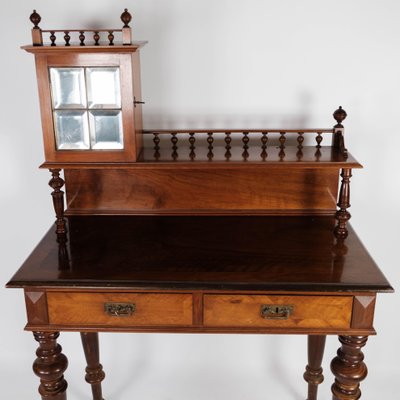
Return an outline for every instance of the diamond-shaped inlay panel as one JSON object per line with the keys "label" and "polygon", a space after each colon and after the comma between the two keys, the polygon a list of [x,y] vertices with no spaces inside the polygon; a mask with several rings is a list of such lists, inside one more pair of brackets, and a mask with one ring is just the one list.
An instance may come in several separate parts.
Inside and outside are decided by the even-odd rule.
{"label": "diamond-shaped inlay panel", "polygon": [[373,321],[375,305],[375,301],[376,297],[374,296],[358,296],[354,297],[351,328],[372,329],[373,327]]}
{"label": "diamond-shaped inlay panel", "polygon": [[25,298],[26,306],[28,321],[28,325],[41,325],[48,324],[47,304],[46,293],[39,291],[25,291]]}

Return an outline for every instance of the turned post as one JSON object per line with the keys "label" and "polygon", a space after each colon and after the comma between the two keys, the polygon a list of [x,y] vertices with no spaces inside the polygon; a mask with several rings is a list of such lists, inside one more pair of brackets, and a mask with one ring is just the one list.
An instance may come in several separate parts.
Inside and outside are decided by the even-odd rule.
{"label": "turned post", "polygon": [[342,179],[340,188],[339,197],[337,205],[340,209],[336,211],[335,217],[338,222],[335,228],[334,232],[336,237],[341,238],[346,238],[348,234],[347,225],[348,220],[351,218],[351,214],[347,210],[350,206],[350,179],[352,175],[351,169],[347,168],[342,168],[341,175]]}
{"label": "turned post", "polygon": [[59,238],[67,233],[66,222],[64,218],[64,193],[61,189],[64,185],[64,180],[60,176],[60,169],[50,169],[52,176],[49,182],[49,186],[54,190],[51,194],[53,199],[53,204],[56,215],[56,233]]}
{"label": "turned post", "polygon": [[30,16],[30,20],[34,25],[31,32],[32,34],[32,44],[35,46],[41,46],[43,45],[43,41],[42,32],[41,28],[38,26],[41,20],[41,16],[35,11],[37,10],[33,10],[33,12]]}
{"label": "turned post", "polygon": [[99,349],[98,332],[81,332],[81,339],[86,360],[87,363],[85,380],[91,385],[92,391],[93,400],[103,400],[101,382],[105,379],[105,374],[102,366],[99,361]]}
{"label": "turned post", "polygon": [[66,400],[66,395],[67,383],[64,378],[63,374],[67,368],[68,364],[68,361],[66,357],[62,352],[62,347],[56,342],[60,332],[33,332],[35,340],[39,343],[39,347],[36,352],[37,357],[33,364],[33,371],[40,379],[39,392],[43,400]]}
{"label": "turned post", "polygon": [[348,116],[346,112],[341,106],[332,114],[337,123],[333,128],[332,143],[332,147],[338,149],[343,156],[347,158],[348,154],[344,142],[344,127],[342,124],[343,120]]}
{"label": "turned post", "polygon": [[54,209],[56,214],[56,223],[55,221],[56,229],[57,241],[59,244],[59,265],[61,269],[69,269],[69,256],[67,246],[67,232],[66,221],[64,217],[64,193],[61,189],[64,185],[64,180],[60,176],[60,169],[50,169],[52,176],[49,182],[49,186],[53,189],[52,196]]}
{"label": "turned post", "polygon": [[334,358],[331,363],[331,370],[335,377],[335,381],[331,388],[333,395],[332,400],[356,400],[361,397],[360,382],[366,378],[367,374],[367,368],[364,362],[364,356],[361,350],[367,342],[368,336],[339,336],[339,340],[342,344],[337,353],[337,357]]}
{"label": "turned post", "polygon": [[326,340],[326,335],[308,335],[308,365],[306,366],[306,370],[303,376],[305,380],[308,384],[308,393],[307,400],[317,400],[318,385],[322,383],[324,379],[323,370],[321,366],[324,353],[325,346]]}
{"label": "turned post", "polygon": [[122,13],[120,17],[122,22],[124,23],[122,30],[122,41],[123,45],[128,45],[132,44],[132,37],[131,28],[129,27],[129,23],[130,23],[132,19],[132,15],[127,11],[129,10],[125,8],[123,13]]}

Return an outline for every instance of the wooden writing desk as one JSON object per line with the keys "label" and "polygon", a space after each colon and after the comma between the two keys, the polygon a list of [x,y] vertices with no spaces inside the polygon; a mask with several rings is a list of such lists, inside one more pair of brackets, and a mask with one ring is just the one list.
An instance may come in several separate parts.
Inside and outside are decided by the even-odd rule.
{"label": "wooden writing desk", "polygon": [[[376,293],[393,291],[349,224],[351,170],[362,166],[345,150],[343,122],[347,114],[340,108],[333,113],[337,123],[333,129],[283,130],[230,130],[142,131],[138,111],[128,107],[128,114],[135,119],[134,131],[136,140],[125,142],[108,127],[100,136],[112,132],[112,146],[139,146],[102,152],[96,148],[111,143],[91,136],[92,143],[71,142],[77,130],[66,136],[63,118],[80,118],[88,113],[96,135],[96,118],[113,118],[124,111],[124,104],[102,114],[84,104],[71,113],[69,103],[60,108],[57,103],[47,97],[48,71],[61,81],[79,76],[83,87],[93,74],[111,74],[114,80],[121,67],[121,80],[130,64],[125,55],[133,53],[133,68],[138,66],[138,46],[126,42],[124,47],[61,47],[43,46],[38,14],[32,15],[34,46],[25,48],[36,55],[45,135],[46,161],[42,167],[50,169],[52,176],[50,183],[57,218],[55,233],[52,227],[7,286],[24,288],[28,322],[26,329],[33,332],[39,346],[33,368],[41,381],[39,391],[43,399],[65,400],[67,384],[63,376],[68,360],[57,343],[60,331],[80,331],[87,362],[86,379],[92,386],[94,400],[102,400],[101,383],[105,376],[99,360],[98,332],[159,332],[308,334],[308,363],[304,376],[308,384],[308,400],[316,400],[318,384],[323,380],[321,365],[326,334],[339,335],[341,347],[330,365],[335,378],[332,390],[334,400],[357,400],[360,396],[359,384],[368,374],[361,349],[374,331],[373,324]],[[106,62],[113,51],[124,55],[119,59],[112,56],[113,67],[91,67],[91,60]],[[125,12],[123,36],[130,19]],[[64,182],[66,190],[66,209],[64,213]],[[68,68],[58,66],[68,61]],[[63,38],[69,43],[68,31]],[[59,176],[63,169],[65,181]],[[339,173],[342,179],[338,190]]]}

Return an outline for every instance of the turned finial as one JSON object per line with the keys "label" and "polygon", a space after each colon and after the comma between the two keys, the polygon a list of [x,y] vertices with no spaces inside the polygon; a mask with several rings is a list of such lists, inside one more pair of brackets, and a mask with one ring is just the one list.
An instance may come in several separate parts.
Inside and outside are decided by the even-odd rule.
{"label": "turned finial", "polygon": [[34,25],[35,28],[38,28],[38,24],[39,24],[41,20],[41,16],[35,11],[37,10],[33,10],[33,12],[30,16],[30,20]]}
{"label": "turned finial", "polygon": [[127,8],[125,8],[123,13],[121,15],[121,19],[124,24],[124,28],[125,28],[129,27],[129,24],[132,18],[131,14],[129,13]]}
{"label": "turned finial", "polygon": [[347,114],[345,110],[340,106],[339,107],[333,114],[334,119],[336,120],[338,125],[341,126],[342,121],[347,117]]}

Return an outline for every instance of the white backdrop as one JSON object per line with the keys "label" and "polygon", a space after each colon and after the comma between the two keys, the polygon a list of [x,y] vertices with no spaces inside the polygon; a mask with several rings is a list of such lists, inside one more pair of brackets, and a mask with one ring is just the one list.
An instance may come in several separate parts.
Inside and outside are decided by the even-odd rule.
{"label": "white backdrop", "polygon": [[[333,125],[332,112],[341,104],[348,113],[345,144],[366,169],[354,171],[351,187],[352,223],[362,240],[394,286],[400,287],[397,256],[400,216],[400,180],[398,171],[400,148],[398,127],[400,82],[400,3],[395,0],[339,0],[332,2],[318,0],[288,1],[234,0],[146,0],[80,1],[20,0],[2,4],[0,83],[0,135],[1,284],[6,283],[53,221],[48,172],[37,168],[43,159],[37,91],[33,57],[20,50],[19,46],[30,42],[31,23],[27,20],[34,6],[41,15],[43,28],[58,28],[120,26],[119,15],[126,6],[133,14],[134,39],[150,40],[142,52],[142,85],[145,127],[292,127],[329,127]],[[306,363],[305,336],[181,335],[103,334],[101,338],[103,363],[107,376],[103,386],[106,400],[139,399],[229,399],[305,399],[306,387],[301,374]],[[33,399],[38,383],[31,370],[36,345],[30,333],[22,332],[25,321],[22,291],[2,289],[0,293],[3,325],[1,331],[0,386],[4,398]],[[379,336],[370,338],[364,352],[370,372],[362,387],[365,399],[388,398],[398,392],[399,358],[398,340],[400,325],[398,314],[400,300],[397,294],[385,294],[378,297],[375,325]],[[66,373],[70,400],[90,399],[90,388],[84,381],[84,362],[78,334],[64,333],[59,339],[71,363]],[[338,346],[337,338],[329,337],[324,364],[327,379],[320,390],[320,399],[330,399],[329,362]]]}

